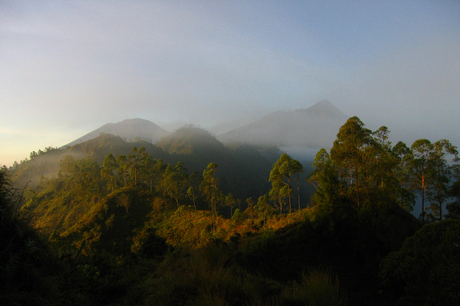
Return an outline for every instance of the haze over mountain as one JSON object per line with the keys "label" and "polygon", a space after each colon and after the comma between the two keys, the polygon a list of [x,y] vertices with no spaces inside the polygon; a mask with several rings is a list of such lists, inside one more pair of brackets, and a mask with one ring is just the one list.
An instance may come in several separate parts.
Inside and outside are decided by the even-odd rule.
{"label": "haze over mountain", "polygon": [[[219,141],[225,144],[247,144],[266,147],[276,146],[293,155],[297,158],[306,158],[305,153],[310,158],[315,155],[318,149],[323,147],[330,148],[340,127],[344,124],[348,117],[327,100],[323,100],[306,109],[298,109],[294,111],[286,111],[280,110],[269,114],[249,124],[230,131],[216,137]],[[109,123],[69,143],[65,147],[70,147],[95,138],[103,134],[110,134],[118,136],[128,141],[142,140],[152,143],[161,142],[167,152],[175,154],[175,150],[185,150],[181,147],[170,148],[168,144],[173,136],[175,146],[180,146],[182,142],[175,139],[181,135],[180,130],[173,135],[151,121],[140,119],[129,119],[116,123]]]}
{"label": "haze over mountain", "polygon": [[163,137],[169,134],[169,132],[150,121],[142,119],[137,118],[133,119],[127,119],[121,122],[115,123],[109,123],[65,145],[67,147],[75,145],[97,137],[102,134],[111,134],[122,137],[128,141],[143,140],[147,141],[151,143],[155,143]]}
{"label": "haze over mountain", "polygon": [[278,111],[271,113],[252,123],[220,135],[218,139],[224,143],[248,143],[256,145],[273,145],[281,147],[305,147],[312,148],[331,147],[334,140],[339,129],[346,121],[348,116],[335,107],[332,103],[326,100],[323,100],[306,109],[298,109],[294,111]]}

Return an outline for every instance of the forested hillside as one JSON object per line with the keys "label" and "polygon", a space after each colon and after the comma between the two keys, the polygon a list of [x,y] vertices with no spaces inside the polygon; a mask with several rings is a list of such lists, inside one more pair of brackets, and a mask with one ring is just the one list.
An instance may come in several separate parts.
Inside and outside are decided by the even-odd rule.
{"label": "forested hillside", "polygon": [[[206,131],[187,125],[153,145],[144,142],[128,143],[118,137],[107,134],[68,149],[47,149],[31,154],[31,158],[1,171],[1,200],[2,242],[0,271],[2,278],[0,297],[11,304],[171,305],[457,305],[460,301],[459,209],[460,205],[458,153],[448,140],[431,141],[422,139],[409,146],[401,142],[394,145],[388,141],[389,132],[385,126],[372,132],[356,117],[351,117],[340,129],[330,151],[319,150],[310,172],[294,158],[279,151],[276,160],[269,160],[269,150],[246,145],[232,148],[226,147]],[[411,215],[417,196],[422,199],[423,210],[420,216]],[[316,191],[309,197],[301,190],[309,184]],[[26,189],[15,190],[9,179]],[[26,184],[28,176],[35,181]],[[44,264],[45,257],[51,264]]]}

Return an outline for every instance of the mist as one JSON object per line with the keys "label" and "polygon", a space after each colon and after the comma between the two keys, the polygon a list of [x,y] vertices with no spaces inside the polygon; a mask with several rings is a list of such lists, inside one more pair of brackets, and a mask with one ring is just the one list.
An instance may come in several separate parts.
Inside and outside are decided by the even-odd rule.
{"label": "mist", "polygon": [[290,111],[307,108],[326,98],[345,114],[358,117],[372,130],[384,125],[390,129],[392,139],[410,144],[416,139],[427,138],[433,141],[446,138],[459,147],[460,141],[457,131],[458,98],[460,94],[460,21],[458,17],[460,5],[457,1],[427,2],[412,1],[365,4],[351,1],[345,3],[308,1],[299,3],[261,2],[240,3],[235,1],[189,3],[185,2],[161,3],[113,1],[65,3],[58,1],[34,2],[1,1],[0,7],[0,101],[2,112],[0,164],[10,165],[28,156],[31,151],[50,146],[60,147],[106,124],[136,118],[150,120],[169,132],[191,122],[219,135],[248,124],[274,111]]}

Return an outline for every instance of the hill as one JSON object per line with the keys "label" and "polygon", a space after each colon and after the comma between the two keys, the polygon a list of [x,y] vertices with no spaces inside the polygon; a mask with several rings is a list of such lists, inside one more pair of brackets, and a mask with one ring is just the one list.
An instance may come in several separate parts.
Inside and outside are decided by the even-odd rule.
{"label": "hill", "polygon": [[181,128],[170,134],[156,144],[170,155],[169,159],[175,162],[183,161],[190,172],[195,171],[202,173],[209,163],[213,162],[218,164],[218,174],[222,188],[225,193],[232,192],[236,197],[246,198],[252,195],[260,196],[268,191],[270,187],[268,177],[274,161],[268,159],[260,153],[257,148],[249,145],[236,146],[232,148],[227,147],[218,140],[206,130],[190,125]]}
{"label": "hill", "polygon": [[111,134],[119,136],[125,140],[130,141],[143,140],[151,143],[155,143],[163,137],[169,134],[169,132],[163,129],[154,123],[147,120],[137,118],[135,119],[129,119],[116,123],[109,123],[65,145],[65,147],[70,147],[76,144],[78,144],[97,137],[102,134]]}
{"label": "hill", "polygon": [[349,117],[339,110],[329,101],[324,100],[306,109],[300,109],[293,111],[277,111],[267,115],[252,123],[218,136],[219,140],[226,144],[231,143],[249,143],[255,145],[286,147],[296,147],[315,148],[330,147],[335,139],[336,134],[340,127]]}
{"label": "hill", "polygon": [[128,142],[119,136],[108,134],[102,134],[94,138],[78,144],[73,145],[65,150],[70,154],[80,154],[92,156],[97,162],[101,164],[106,156],[110,153],[115,156],[130,154],[133,147],[138,147],[136,148],[144,147],[149,154],[153,157],[167,159],[168,154],[166,154],[160,147],[143,140],[138,140],[134,142]]}

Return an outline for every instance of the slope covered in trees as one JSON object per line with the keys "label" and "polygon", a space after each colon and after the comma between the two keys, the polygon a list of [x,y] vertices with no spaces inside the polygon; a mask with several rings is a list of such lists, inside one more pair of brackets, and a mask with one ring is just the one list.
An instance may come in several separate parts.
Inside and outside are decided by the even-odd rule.
{"label": "slope covered in trees", "polygon": [[[305,173],[305,167],[285,153],[270,163],[254,147],[246,146],[229,149],[204,130],[186,126],[156,145],[158,154],[165,154],[164,159],[151,155],[145,146],[131,147],[129,152],[108,152],[100,162],[89,156],[82,158],[72,155],[62,157],[55,176],[43,175],[36,186],[29,186],[24,190],[19,212],[28,218],[29,224],[39,231],[40,250],[64,266],[58,269],[73,269],[83,278],[70,285],[57,277],[52,297],[64,304],[63,295],[70,291],[69,299],[97,305],[347,305],[390,305],[407,302],[431,305],[458,305],[459,272],[458,261],[460,254],[456,238],[460,233],[457,221],[443,219],[456,216],[458,200],[458,176],[457,151],[446,139],[435,142],[419,140],[409,147],[402,143],[390,144],[386,127],[371,132],[357,117],[352,117],[342,126],[330,151],[321,150],[314,161],[312,173]],[[0,253],[7,262],[16,252],[9,240],[30,247],[28,236],[17,236],[12,240],[7,237]],[[410,214],[416,196],[424,197],[426,209],[418,219]],[[22,179],[27,171],[20,167],[31,167],[31,160],[3,172]],[[317,189],[312,198],[304,197],[297,189],[298,184],[306,185],[305,178]],[[116,137],[101,134],[101,138],[85,145],[103,149],[103,140],[124,144]],[[13,303],[21,303],[18,296],[7,294],[14,281],[6,278],[1,293]],[[41,298],[45,289],[37,285],[20,290],[32,298]],[[255,177],[266,182],[267,188],[262,193],[252,182]],[[38,268],[33,284],[51,276]],[[3,225],[16,218],[2,211]],[[237,192],[245,183],[246,197]],[[37,154],[32,160],[45,157],[49,152]],[[8,273],[8,263],[0,272]],[[40,261],[32,261],[30,265],[41,265]],[[48,150],[54,155],[60,150]]]}

